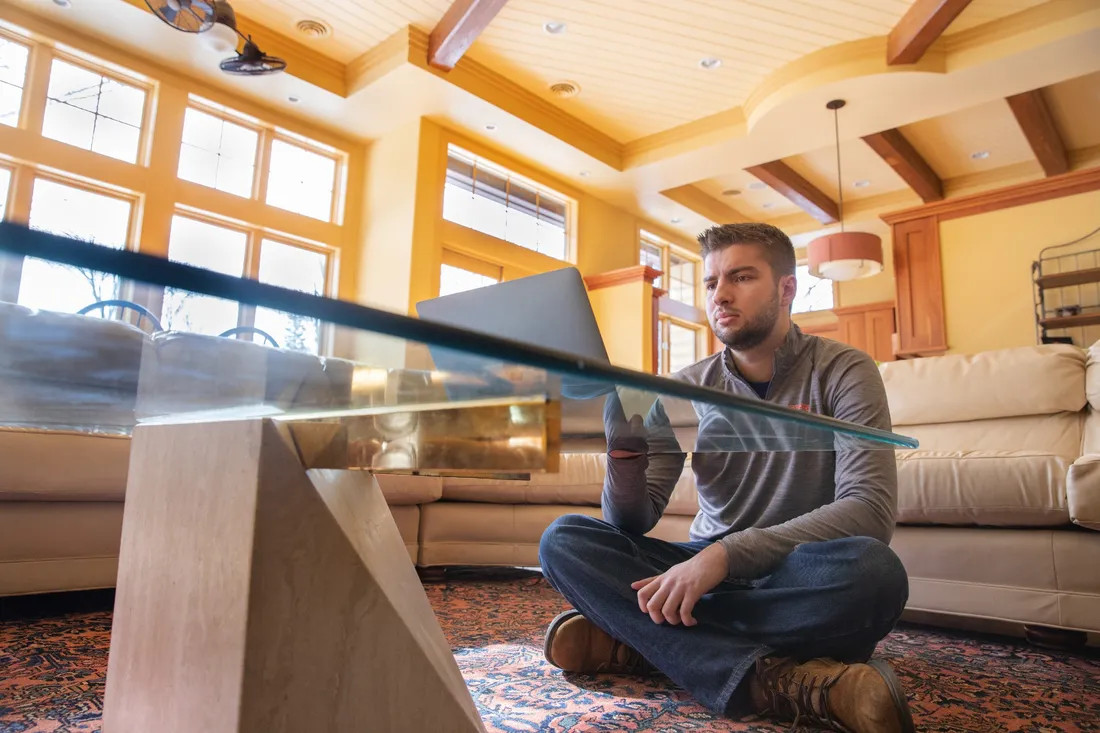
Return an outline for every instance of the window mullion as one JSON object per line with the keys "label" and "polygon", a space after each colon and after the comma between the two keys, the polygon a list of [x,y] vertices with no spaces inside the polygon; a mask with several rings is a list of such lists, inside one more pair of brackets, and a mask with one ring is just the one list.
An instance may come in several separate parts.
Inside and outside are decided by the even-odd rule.
{"label": "window mullion", "polygon": [[33,135],[41,135],[45,113],[53,55],[52,50],[47,46],[35,43],[31,45],[24,87],[21,114],[21,126]]}
{"label": "window mullion", "polygon": [[[26,225],[29,220],[29,216],[34,179],[34,170],[25,166],[17,166],[12,169],[9,187],[9,204],[6,215],[6,220]],[[0,257],[0,301],[17,302],[24,258],[21,256],[7,255]]]}
{"label": "window mullion", "polygon": [[270,165],[272,144],[274,139],[273,131],[269,128],[262,128],[259,143],[257,147],[255,166],[255,190],[254,199],[266,204],[267,196],[267,191],[270,174]]}

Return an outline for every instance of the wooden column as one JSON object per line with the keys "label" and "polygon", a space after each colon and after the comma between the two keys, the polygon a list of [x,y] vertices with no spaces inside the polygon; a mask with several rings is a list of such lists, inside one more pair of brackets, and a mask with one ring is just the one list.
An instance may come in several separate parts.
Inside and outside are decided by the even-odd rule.
{"label": "wooden column", "polygon": [[938,218],[933,216],[894,223],[893,228],[894,264],[896,283],[897,323],[897,342],[895,352],[898,358],[941,354],[947,350]]}
{"label": "wooden column", "polygon": [[[633,365],[638,370],[652,369],[655,374],[657,368],[659,352],[659,304],[666,291],[652,286],[653,282],[662,275],[661,271],[645,265],[636,265],[585,277],[584,282],[592,297],[591,291],[595,291],[622,286],[631,286],[637,289],[636,294],[651,293],[651,305],[643,303],[643,307],[652,308],[647,311],[645,320],[649,320],[648,330],[638,335],[641,339],[633,344],[631,358],[625,359],[622,354],[609,353],[612,363]],[[604,314],[597,309],[596,316],[606,344],[609,340],[609,332],[613,329],[620,328],[618,324],[609,322]],[[644,351],[648,347],[651,352],[649,359],[645,359]],[[642,353],[641,362],[635,356]]]}
{"label": "wooden column", "polygon": [[373,475],[356,471],[304,470],[286,424],[259,419],[229,422],[139,426],[133,437],[103,718],[108,733],[296,733],[300,731],[346,731],[472,733],[485,730]]}

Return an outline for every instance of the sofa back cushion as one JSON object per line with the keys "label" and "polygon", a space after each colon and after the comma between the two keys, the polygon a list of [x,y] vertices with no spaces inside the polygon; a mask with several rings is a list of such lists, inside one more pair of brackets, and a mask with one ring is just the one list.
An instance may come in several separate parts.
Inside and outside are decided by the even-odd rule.
{"label": "sofa back cushion", "polygon": [[880,366],[894,426],[957,422],[1065,412],[1077,413],[1085,406],[1085,351],[1071,345],[1045,345],[998,350],[972,355],[956,355],[889,362]]}
{"label": "sofa back cushion", "polygon": [[12,303],[0,303],[0,424],[57,429],[85,430],[124,433],[132,428],[142,352],[149,338],[144,332],[125,322],[88,316],[32,310]]}

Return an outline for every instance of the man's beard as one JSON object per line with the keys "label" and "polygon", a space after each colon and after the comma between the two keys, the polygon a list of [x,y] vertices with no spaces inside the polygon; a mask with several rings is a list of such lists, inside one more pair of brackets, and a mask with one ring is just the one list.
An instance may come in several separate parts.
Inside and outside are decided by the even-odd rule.
{"label": "man's beard", "polygon": [[760,313],[736,330],[731,330],[721,334],[715,329],[716,335],[726,346],[736,351],[744,351],[760,345],[770,336],[779,318],[780,300],[777,293]]}

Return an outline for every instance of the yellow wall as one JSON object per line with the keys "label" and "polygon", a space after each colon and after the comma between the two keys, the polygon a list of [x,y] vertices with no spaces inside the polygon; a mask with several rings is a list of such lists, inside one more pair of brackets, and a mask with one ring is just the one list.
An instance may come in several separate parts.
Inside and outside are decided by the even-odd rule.
{"label": "yellow wall", "polygon": [[1100,192],[1092,192],[968,217],[940,222],[940,233],[946,327],[949,353],[974,353],[987,350],[1036,344],[1030,265],[1044,247],[1070,241],[1086,234],[1100,225]]}

